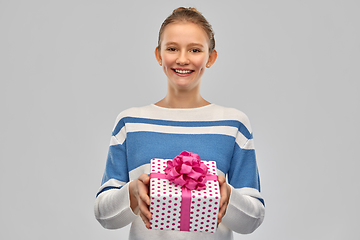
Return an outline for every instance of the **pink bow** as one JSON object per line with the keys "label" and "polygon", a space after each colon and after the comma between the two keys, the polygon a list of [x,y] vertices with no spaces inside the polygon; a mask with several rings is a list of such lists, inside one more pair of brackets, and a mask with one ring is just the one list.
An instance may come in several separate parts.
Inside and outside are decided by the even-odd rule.
{"label": "pink bow", "polygon": [[208,170],[207,166],[201,161],[199,155],[187,151],[183,151],[171,161],[167,161],[167,166],[165,169],[165,174],[167,179],[174,183],[183,187],[183,186],[191,190],[199,190],[206,189],[206,177]]}

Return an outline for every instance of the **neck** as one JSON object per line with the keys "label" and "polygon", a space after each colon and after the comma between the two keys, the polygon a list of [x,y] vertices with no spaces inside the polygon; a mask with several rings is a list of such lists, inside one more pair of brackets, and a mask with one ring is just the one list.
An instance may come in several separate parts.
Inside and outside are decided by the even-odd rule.
{"label": "neck", "polygon": [[194,89],[190,91],[186,91],[176,90],[169,88],[168,87],[168,92],[164,99],[161,100],[154,105],[156,105],[161,107],[170,108],[195,108],[205,106],[210,104],[210,103],[201,97],[199,89]]}

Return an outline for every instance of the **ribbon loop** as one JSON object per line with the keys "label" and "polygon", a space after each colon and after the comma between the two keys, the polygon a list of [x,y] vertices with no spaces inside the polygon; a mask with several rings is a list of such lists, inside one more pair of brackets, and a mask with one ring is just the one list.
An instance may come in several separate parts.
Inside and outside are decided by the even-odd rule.
{"label": "ribbon loop", "polygon": [[206,188],[206,176],[208,172],[208,168],[201,160],[198,154],[193,153],[185,151],[183,151],[171,161],[167,161],[167,166],[165,169],[165,174],[167,179],[174,183],[186,188],[190,190],[200,190]]}

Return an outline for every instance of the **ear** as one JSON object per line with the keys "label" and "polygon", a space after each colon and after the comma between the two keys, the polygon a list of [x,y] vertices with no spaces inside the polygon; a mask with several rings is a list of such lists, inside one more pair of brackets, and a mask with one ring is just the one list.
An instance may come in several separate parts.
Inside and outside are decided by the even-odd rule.
{"label": "ear", "polygon": [[207,68],[210,68],[215,62],[217,58],[217,51],[215,49],[210,53],[209,58],[207,64],[206,63]]}
{"label": "ear", "polygon": [[161,67],[162,63],[162,59],[160,53],[160,51],[158,47],[156,47],[155,50],[155,56],[157,61],[160,65]]}

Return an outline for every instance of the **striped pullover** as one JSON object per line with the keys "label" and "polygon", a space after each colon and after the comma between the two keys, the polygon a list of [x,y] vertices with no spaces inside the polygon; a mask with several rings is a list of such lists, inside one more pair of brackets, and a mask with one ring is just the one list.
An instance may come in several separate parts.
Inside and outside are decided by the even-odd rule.
{"label": "striped pullover", "polygon": [[[212,104],[203,107],[186,109],[178,109],[164,108],[152,104],[144,107],[132,108],[124,111],[118,115],[113,130],[102,184],[97,194],[94,208],[96,218],[103,227],[110,229],[121,228],[131,223],[129,239],[140,239],[153,240],[170,239],[174,240],[181,239],[194,240],[203,239],[233,239],[233,231],[245,234],[253,232],[262,223],[265,212],[264,201],[260,193],[260,185],[253,141],[253,137],[249,121],[245,114],[233,108],[227,108]],[[138,213],[138,209],[131,211],[128,185],[130,181],[137,179],[143,173],[150,174],[150,159],[156,158],[172,159],[184,150],[198,154],[202,160],[209,160],[216,161],[218,174],[226,176],[231,189],[231,193],[226,213],[215,234],[194,232],[147,230]]]}

